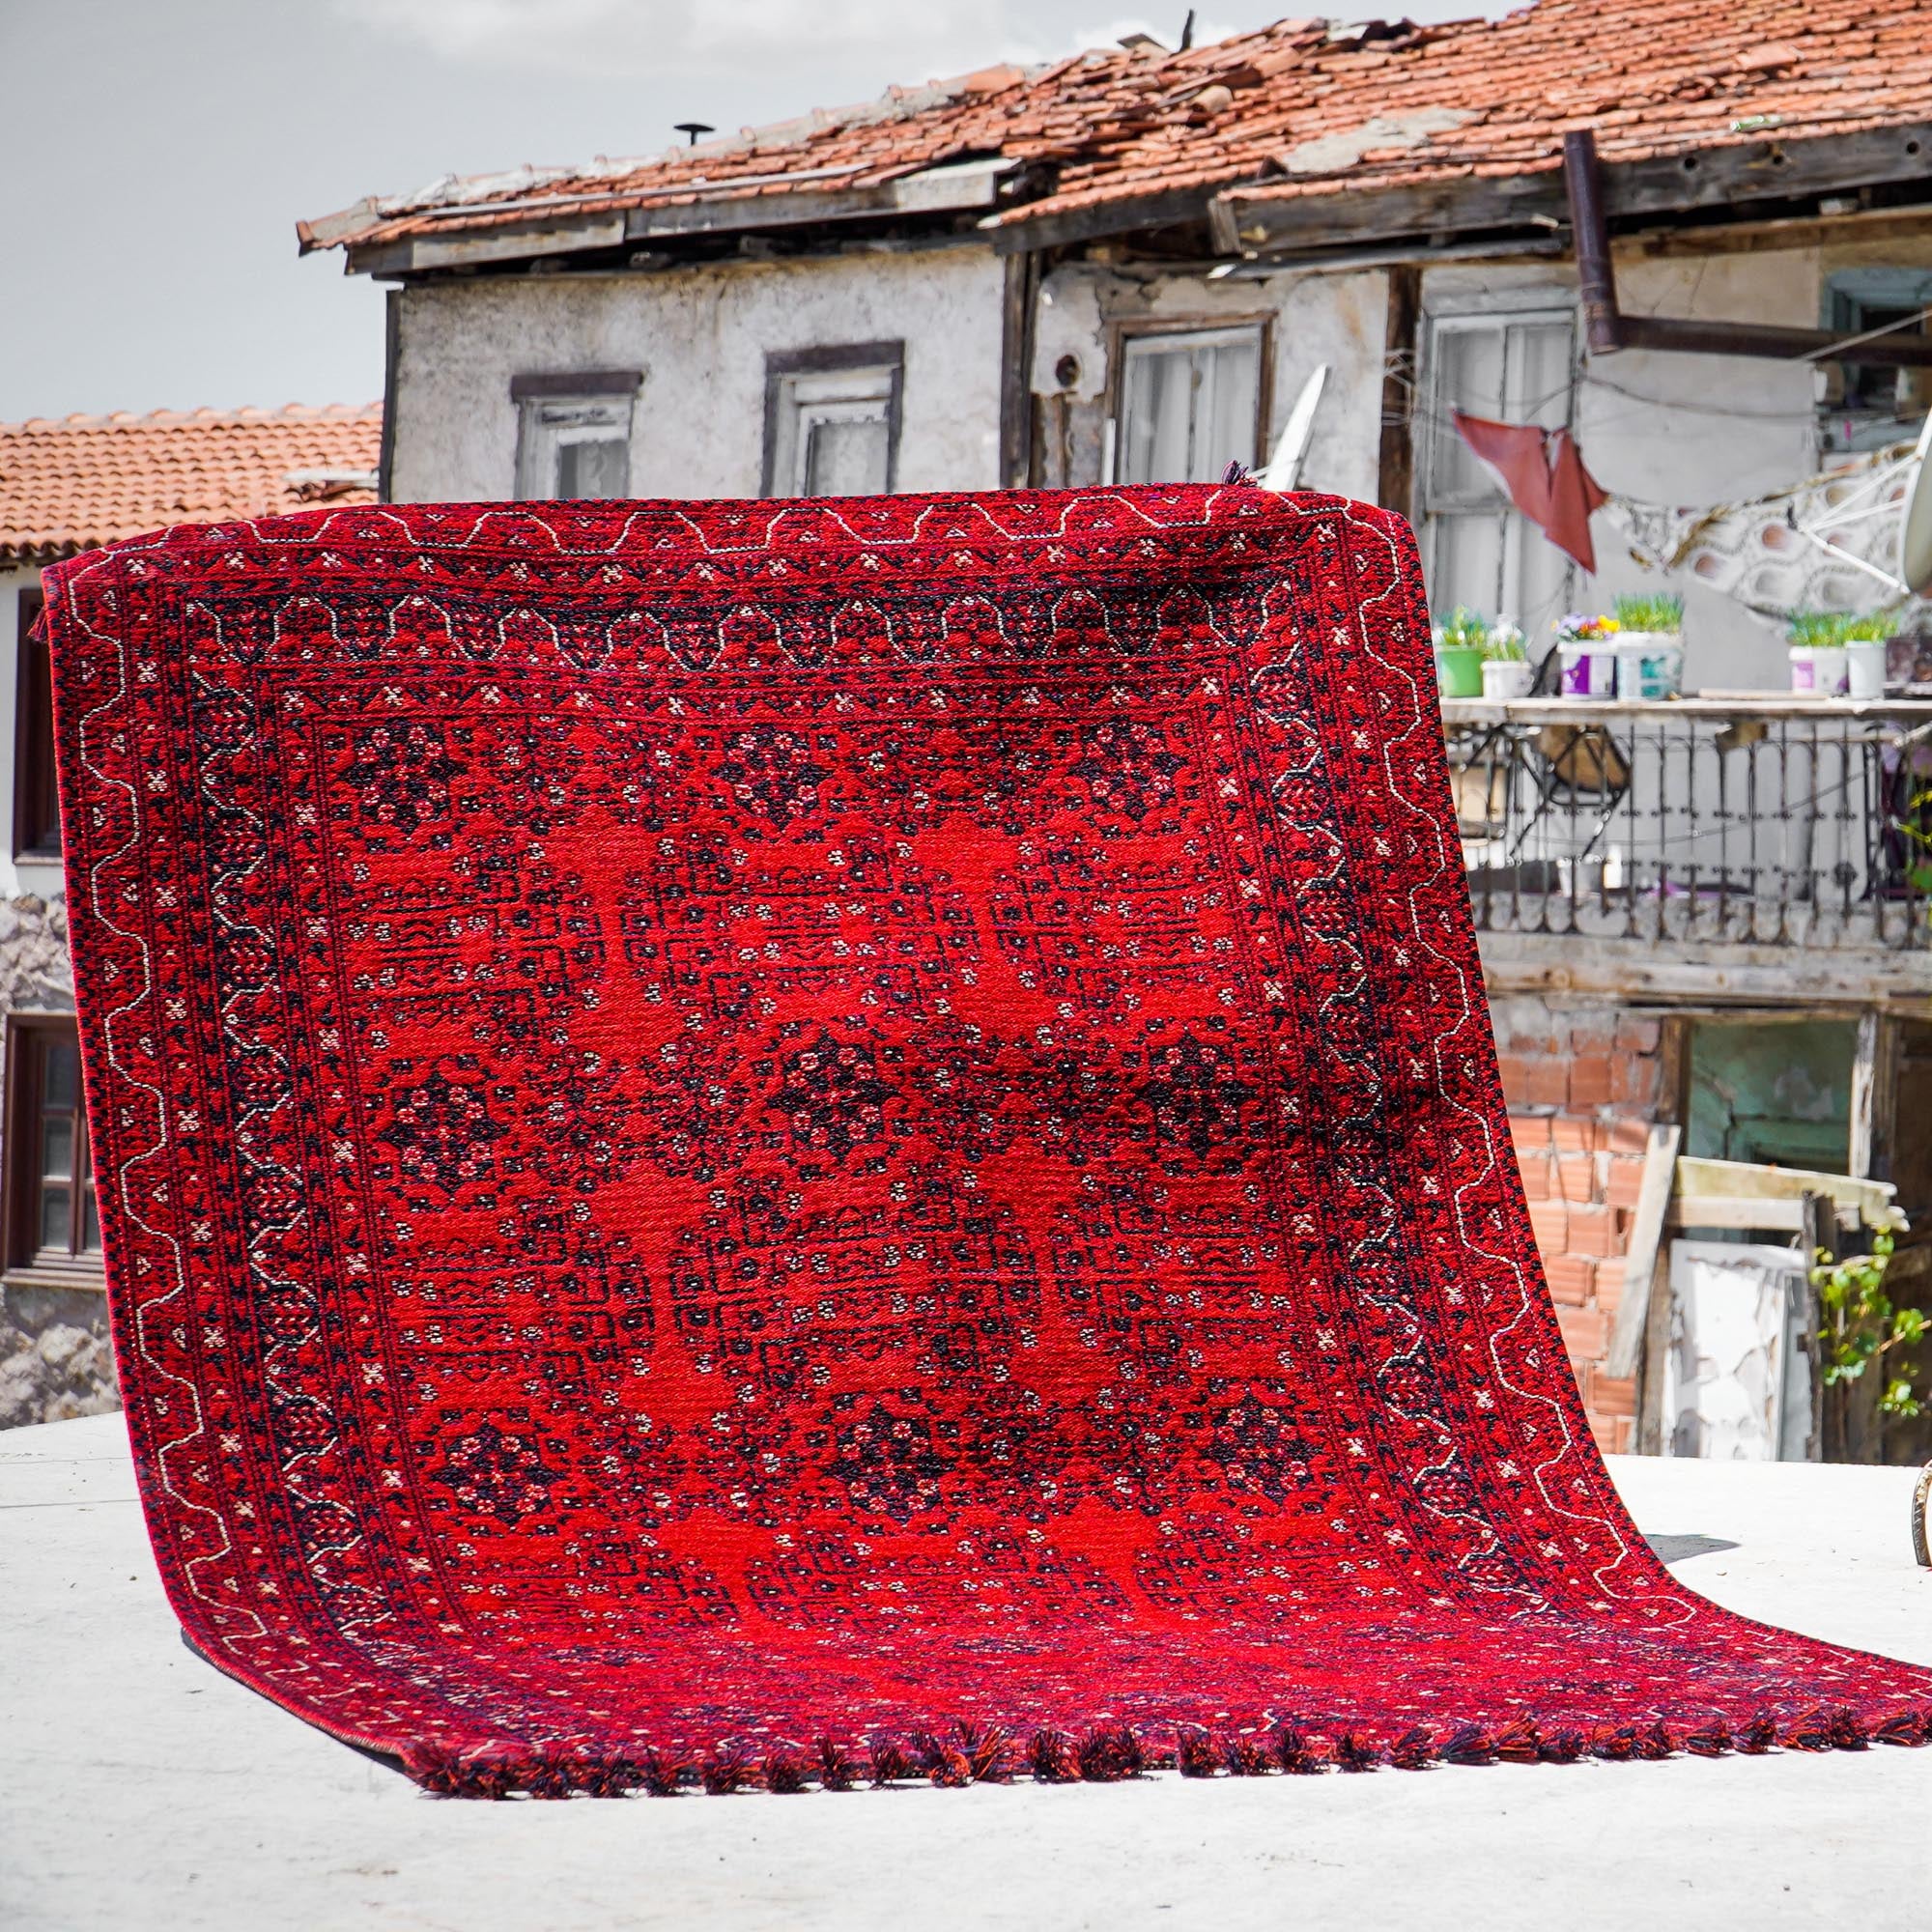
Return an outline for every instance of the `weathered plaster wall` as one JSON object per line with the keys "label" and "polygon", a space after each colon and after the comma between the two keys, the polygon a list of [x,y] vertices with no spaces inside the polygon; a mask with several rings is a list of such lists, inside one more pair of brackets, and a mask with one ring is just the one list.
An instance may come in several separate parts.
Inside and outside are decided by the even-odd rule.
{"label": "weathered plaster wall", "polygon": [[[1747,497],[1807,473],[1818,465],[1812,368],[1764,359],[1627,351],[1583,361],[1578,319],[1579,363],[1573,422],[1586,465],[1606,490],[1671,505],[1701,505]],[[1819,324],[1824,272],[1863,260],[1910,260],[1919,244],[1886,244],[1822,256],[1817,248],[1657,259],[1619,249],[1616,263],[1621,305],[1631,313],[1814,327]],[[1673,588],[1687,594],[1687,685],[1695,688],[1776,688],[1787,682],[1780,629],[1714,591],[1644,571],[1620,550],[1614,534],[1601,518],[1595,527],[1600,571],[1593,581],[1577,575],[1577,608],[1606,608],[1617,590]],[[1575,276],[1567,265],[1445,266],[1426,271],[1422,289],[1426,313],[1577,302]],[[1418,424],[1418,470],[1430,425]]]}
{"label": "weathered plaster wall", "polygon": [[72,1011],[73,1002],[64,895],[55,895],[48,898],[24,894],[0,901],[0,1014],[17,1011]]}
{"label": "weathered plaster wall", "polygon": [[618,369],[642,370],[631,451],[631,492],[639,497],[753,497],[760,491],[766,354],[889,339],[906,344],[897,482],[902,491],[998,487],[1004,264],[987,247],[954,247],[902,255],[872,254],[603,276],[486,279],[410,288],[404,293],[397,378],[394,495],[399,501],[504,498],[513,495],[517,423],[509,384],[519,374]]}
{"label": "weathered plaster wall", "polygon": [[[39,582],[37,570],[0,571],[0,1017],[20,1010],[70,1011],[73,1005],[61,867],[56,864],[14,864],[13,817],[19,592]],[[103,1294],[97,1290],[45,1287],[0,1279],[0,1428],[69,1418],[118,1406]],[[0,1108],[0,1138],[6,1131],[5,1111]]]}
{"label": "weathered plaster wall", "polygon": [[[1351,274],[1281,274],[1253,280],[1132,271],[1090,264],[1066,264],[1044,277],[1037,318],[1032,384],[1038,403],[1038,452],[1044,484],[1087,484],[1102,480],[1103,427],[1112,393],[1111,359],[1122,326],[1214,327],[1264,317],[1271,324],[1270,402],[1260,458],[1266,459],[1308,376],[1324,363],[1329,370],[1301,479],[1302,487],[1375,500],[1378,473],[1386,278],[1379,270]],[[1072,381],[1063,380],[1064,357],[1079,365]]]}
{"label": "weathered plaster wall", "polygon": [[[639,495],[752,495],[759,488],[766,353],[870,339],[904,339],[907,356],[900,488],[976,488],[997,483],[1003,262],[975,245],[907,255],[866,255],[597,277],[534,277],[439,284],[405,292],[397,396],[397,497],[504,497],[511,491],[517,429],[509,384],[516,374],[636,366],[645,371],[633,442],[632,489]],[[1312,369],[1330,369],[1302,479],[1306,486],[1372,499],[1377,496],[1387,282],[1383,270],[1222,278],[1089,262],[1059,265],[1041,283],[1030,381],[1036,398],[1033,461],[1044,485],[1100,481],[1118,330],[1132,324],[1212,324],[1264,315],[1273,325],[1266,453]],[[1641,499],[1684,505],[1732,500],[1806,473],[1817,463],[1813,371],[1762,359],[1627,352],[1586,362],[1579,353],[1574,419],[1587,463],[1606,487]],[[1620,296],[1631,312],[1815,326],[1826,273],[1844,267],[1932,263],[1931,238],[1833,247],[1664,258],[1619,250]],[[1687,682],[1692,687],[1779,686],[1786,676],[1780,630],[1715,592],[1689,583]],[[1424,273],[1424,307],[1433,313],[1576,303],[1575,274],[1565,264],[1442,265]],[[1599,521],[1599,575],[1575,586],[1578,606],[1605,606],[1618,589],[1659,587]],[[1432,427],[1417,422],[1419,469]]]}

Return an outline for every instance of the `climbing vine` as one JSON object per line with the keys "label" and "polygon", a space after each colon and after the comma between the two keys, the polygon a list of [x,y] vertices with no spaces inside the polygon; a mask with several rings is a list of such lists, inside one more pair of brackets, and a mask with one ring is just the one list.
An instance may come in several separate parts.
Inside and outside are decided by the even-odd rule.
{"label": "climbing vine", "polygon": [[1904,1364],[1894,1351],[1913,1349],[1927,1335],[1927,1315],[1918,1308],[1896,1308],[1885,1289],[1886,1274],[1895,1247],[1895,1236],[1883,1229],[1872,1236],[1870,1253],[1836,1259],[1824,1247],[1814,1251],[1810,1281],[1817,1294],[1822,1325],[1818,1334],[1822,1381],[1828,1387],[1840,1387],[1874,1373],[1882,1383],[1877,1405],[1880,1414],[1891,1420],[1919,1416],[1924,1407],[1912,1376],[1901,1372]]}

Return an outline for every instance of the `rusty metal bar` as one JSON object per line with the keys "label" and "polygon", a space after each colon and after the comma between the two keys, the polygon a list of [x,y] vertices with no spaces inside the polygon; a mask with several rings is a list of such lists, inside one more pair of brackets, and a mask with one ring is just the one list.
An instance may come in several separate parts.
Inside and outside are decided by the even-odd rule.
{"label": "rusty metal bar", "polygon": [[[1820,951],[1932,952],[1932,925],[1912,870],[1918,851],[1903,821],[1914,780],[1905,767],[1921,706],[1868,718],[1825,699],[1806,709],[1774,705],[1753,718],[1747,705],[1690,713],[1680,704],[1563,706],[1533,698],[1464,722],[1449,719],[1449,754],[1461,781],[1463,849],[1478,931],[1622,942],[1742,943]],[[1603,723],[1550,722],[1550,711]]]}
{"label": "rusty metal bar", "polygon": [[1601,180],[1593,132],[1578,128],[1564,135],[1564,169],[1588,347],[1592,355],[1612,353],[1624,346],[1623,320],[1620,314],[1601,196]]}
{"label": "rusty metal bar", "polygon": [[1854,336],[1829,331],[1730,322],[1624,315],[1619,309],[1594,135],[1590,129],[1575,129],[1564,135],[1564,171],[1588,346],[1593,355],[1626,349],[1731,355],[1780,360],[1823,359],[1889,367],[1932,367],[1932,339],[1923,335]]}
{"label": "rusty metal bar", "polygon": [[1704,322],[1656,317],[1618,317],[1619,347],[1679,353],[1723,355],[1779,360],[1825,360],[1893,367],[1932,367],[1932,338],[1904,336],[1858,341],[1828,331],[1718,321]]}

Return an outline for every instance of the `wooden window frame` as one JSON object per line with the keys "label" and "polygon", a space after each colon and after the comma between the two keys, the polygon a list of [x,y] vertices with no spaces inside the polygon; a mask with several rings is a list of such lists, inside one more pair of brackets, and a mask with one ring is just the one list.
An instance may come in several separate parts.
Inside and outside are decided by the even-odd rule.
{"label": "wooden window frame", "polygon": [[1117,322],[1109,328],[1102,486],[1113,486],[1118,478],[1128,344],[1151,339],[1255,329],[1260,337],[1255,434],[1256,470],[1264,468],[1269,457],[1268,433],[1272,417],[1275,349],[1275,316],[1269,311],[1244,311],[1223,315],[1200,314]]}
{"label": "wooden window frame", "polygon": [[[1568,382],[1563,422],[1575,432],[1583,352],[1583,332],[1574,296],[1538,287],[1498,292],[1486,299],[1423,306],[1416,345],[1414,394],[1420,406],[1420,432],[1413,440],[1410,513],[1433,599],[1438,573],[1438,547],[1444,520],[1461,515],[1497,515],[1503,522],[1502,576],[1521,588],[1523,546],[1543,539],[1497,484],[1492,503],[1440,501],[1435,482],[1439,448],[1458,440],[1448,415],[1453,405],[1441,392],[1443,336],[1488,328],[1506,332],[1511,327],[1562,326],[1569,330]],[[1575,596],[1579,568],[1572,559],[1565,567],[1565,600]],[[1512,616],[1527,624],[1530,617],[1504,605],[1487,614]]]}
{"label": "wooden window frame", "polygon": [[[624,495],[629,496],[631,485],[631,441],[636,426],[636,402],[643,382],[642,370],[595,370],[575,372],[519,374],[510,379],[510,399],[517,412],[517,431],[512,492],[516,500],[552,500],[555,471],[540,479],[533,472],[541,445],[541,414],[545,405],[576,405],[623,412]],[[535,488],[538,481],[553,487]]]}
{"label": "wooden window frame", "polygon": [[894,494],[897,488],[898,459],[903,418],[905,343],[901,340],[889,340],[767,353],[765,359],[763,434],[759,496],[767,500],[776,497],[776,465],[785,377],[881,368],[890,372],[886,420],[888,434],[885,495]]}
{"label": "wooden window frame", "polygon": [[[55,1036],[77,1043],[76,1022],[70,1012],[18,1012],[8,1014],[5,1033],[5,1145],[0,1166],[0,1257],[7,1279],[73,1288],[104,1286],[101,1257],[83,1253],[49,1257],[38,1245],[40,1122],[44,1042]],[[72,1162],[75,1193],[73,1226],[81,1225],[81,1193],[90,1179],[95,1185],[97,1224],[99,1217],[99,1184],[93,1169],[84,1085],[77,1094]]]}
{"label": "wooden window frame", "polygon": [[62,848],[54,742],[50,663],[46,646],[29,636],[43,607],[43,594],[37,586],[27,586],[17,592],[14,745],[12,844],[15,862],[60,864]]}

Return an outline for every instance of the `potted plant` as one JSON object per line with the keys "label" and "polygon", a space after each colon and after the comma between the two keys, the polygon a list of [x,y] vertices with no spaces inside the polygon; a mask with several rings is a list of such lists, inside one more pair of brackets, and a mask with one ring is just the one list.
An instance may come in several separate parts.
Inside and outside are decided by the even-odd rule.
{"label": "potted plant", "polygon": [[1484,642],[1481,668],[1482,693],[1487,700],[1508,700],[1528,696],[1534,674],[1527,661],[1526,639],[1520,628],[1505,617],[1489,629]]}
{"label": "potted plant", "polygon": [[1682,684],[1684,598],[1676,593],[1618,593],[1613,605],[1617,635],[1615,648],[1617,692],[1621,697],[1653,699],[1677,696]]}
{"label": "potted plant", "polygon": [[1487,618],[1460,605],[1432,632],[1439,694],[1445,697],[1475,697],[1483,695],[1482,664],[1491,627]]}
{"label": "potted plant", "polygon": [[1562,696],[1570,697],[1609,697],[1614,694],[1616,662],[1613,643],[1619,627],[1613,617],[1571,612],[1558,619],[1554,627],[1560,668],[1559,687]]}
{"label": "potted plant", "polygon": [[1849,674],[1844,627],[1853,620],[1845,612],[1802,611],[1792,613],[1788,623],[1788,652],[1792,692],[1820,696],[1843,696],[1847,689]]}
{"label": "potted plant", "polygon": [[1846,654],[1847,695],[1855,699],[1877,700],[1885,696],[1887,654],[1889,641],[1899,629],[1899,613],[1891,609],[1847,618],[1841,628],[1841,641]]}

